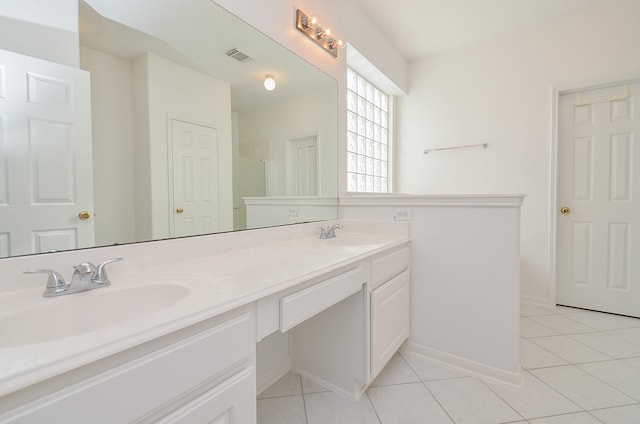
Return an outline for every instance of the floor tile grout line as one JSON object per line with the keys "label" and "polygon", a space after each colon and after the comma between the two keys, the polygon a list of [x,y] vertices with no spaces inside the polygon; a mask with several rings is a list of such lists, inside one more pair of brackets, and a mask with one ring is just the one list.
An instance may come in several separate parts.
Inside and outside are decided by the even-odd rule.
{"label": "floor tile grout line", "polygon": [[305,417],[305,423],[307,424],[309,423],[306,402],[306,396],[304,392],[304,386],[302,382],[302,377],[298,373],[298,377],[300,385],[300,389],[302,393],[302,398],[303,406]]}
{"label": "floor tile grout line", "polygon": [[569,398],[563,393],[551,386],[534,374],[529,372],[528,373],[528,374],[550,389],[555,392],[557,393],[573,405],[580,409],[581,411],[585,411],[586,413],[586,409]]}
{"label": "floor tile grout line", "polygon": [[382,424],[382,419],[381,419],[377,410],[375,407],[375,405],[369,395],[368,390],[366,390],[363,396],[366,396],[375,414],[379,424]]}
{"label": "floor tile grout line", "polygon": [[[539,323],[536,321],[530,318],[521,316],[520,323],[522,325],[522,319],[525,318],[531,321],[536,324],[541,326],[549,330],[557,333],[557,331],[543,324]],[[530,338],[528,337],[524,337],[521,335],[522,333],[522,327],[520,328],[520,337],[523,338]],[[544,337],[542,336],[529,336],[532,337]]]}
{"label": "floor tile grout line", "polygon": [[427,381],[421,381],[421,383],[430,396],[432,397],[437,404],[447,416],[451,421],[452,423],[457,424],[456,422],[447,409],[442,405],[440,401],[431,391],[427,385]]}
{"label": "floor tile grout line", "polygon": [[[640,347],[640,342],[637,343],[626,340],[614,334],[609,334],[613,337],[619,340],[621,340],[631,344],[634,346],[636,346]],[[640,327],[630,327],[632,328],[622,329],[620,330],[626,330],[630,329],[639,328],[640,330]],[[619,330],[608,330],[612,332],[617,331],[621,331]]]}
{"label": "floor tile grout line", "polygon": [[[590,373],[586,370],[578,366],[580,365],[593,363],[608,362],[619,360],[620,359],[612,358],[611,359],[603,360],[599,361],[579,362],[566,361],[570,364],[562,366],[572,366],[577,368],[584,372],[618,392],[622,394],[631,399],[638,400],[627,393],[621,390],[602,380],[596,376]],[[545,384],[544,381],[540,380],[535,374],[529,373]],[[546,368],[556,368],[561,366],[554,366],[552,367],[543,367]],[[593,349],[607,356],[610,356],[595,349]],[[579,341],[572,339],[578,343],[581,344]],[[591,347],[583,344],[585,346],[592,349]],[[584,411],[588,412],[589,411],[583,408]],[[542,349],[547,350],[543,348],[545,347],[540,346]],[[582,408],[581,406],[576,404],[578,407]],[[573,403],[574,402],[567,398],[569,400]],[[541,368],[535,368],[538,369],[543,369]],[[563,395],[565,398],[567,397]]]}
{"label": "floor tile grout line", "polygon": [[[550,354],[561,360],[566,362],[566,364],[551,366],[548,368],[559,366],[565,366],[571,364],[571,361],[569,361],[552,352],[544,347],[539,345],[533,341],[529,339],[524,339],[529,341],[532,343],[536,346]],[[521,365],[522,367],[522,362]]]}
{"label": "floor tile grout line", "polygon": [[[430,390],[427,385],[427,381],[423,380],[418,374],[408,361],[404,358],[401,352],[398,352],[398,354],[419,380],[419,383],[424,387],[427,392],[434,400],[441,409],[447,416],[451,421],[452,423],[456,424],[456,422],[447,410]],[[456,379],[454,378],[446,378],[448,379],[430,380],[431,381],[438,381]],[[460,378],[459,376],[455,378]]]}
{"label": "floor tile grout line", "polygon": [[[586,325],[585,326],[594,328],[596,328],[589,324],[585,324],[584,322],[582,322],[570,317],[571,316],[567,316],[564,318],[566,318],[582,325]],[[605,316],[602,316],[607,320],[614,322],[614,320],[610,320],[609,317]],[[608,330],[613,330],[629,328],[630,327],[623,327],[625,328],[620,328],[610,329]],[[575,314],[581,313],[579,312],[575,312]],[[600,330],[603,331],[609,331],[607,330]],[[570,315],[572,314],[568,314],[566,315]],[[605,313],[600,313],[603,314]]]}
{"label": "floor tile grout line", "polygon": [[309,422],[307,409],[306,400],[306,396],[304,393],[302,396],[304,412],[305,414],[305,423],[308,424]]}
{"label": "floor tile grout line", "polygon": [[[582,343],[579,341],[572,338],[567,333],[566,335],[539,337],[539,339],[545,338],[556,337],[566,337],[575,342],[582,345],[587,348],[595,351],[607,357],[608,358],[601,361],[611,360],[616,359],[607,354]],[[527,339],[541,348],[563,360],[567,362],[572,365],[576,365],[582,362],[573,362],[549,350],[530,339]],[[591,362],[600,362],[598,361],[588,361]],[[583,333],[575,333],[578,334],[585,334]]]}
{"label": "floor tile grout line", "polygon": [[[488,389],[493,393],[506,405],[524,420],[528,420],[517,410],[505,399],[501,396],[486,382],[483,379],[479,378],[480,382]],[[517,421],[508,421],[511,422],[519,422]]]}
{"label": "floor tile grout line", "polygon": [[567,337],[572,340],[586,347],[602,354],[612,359],[616,359],[609,354],[602,351],[598,349],[588,345],[578,340],[571,336],[573,336],[583,334],[594,334],[603,333],[601,332],[596,332],[592,333],[582,333],[568,334]]}
{"label": "floor tile grout line", "polygon": [[640,403],[640,399],[634,397],[624,391],[601,379],[587,370],[579,366],[584,364],[577,364],[573,366],[575,366],[584,372],[615,390],[621,393],[627,397],[635,401],[633,404],[637,404]]}

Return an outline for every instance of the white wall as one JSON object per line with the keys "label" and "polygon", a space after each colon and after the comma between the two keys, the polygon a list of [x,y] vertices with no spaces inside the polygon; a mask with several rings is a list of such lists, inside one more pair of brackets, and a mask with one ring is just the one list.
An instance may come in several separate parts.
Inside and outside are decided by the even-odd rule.
{"label": "white wall", "polygon": [[[147,54],[136,60],[134,67],[134,85],[138,85],[138,77],[146,85],[148,92],[135,94],[134,101],[146,105],[141,109],[134,109],[136,143],[140,142],[143,146],[136,148],[136,155],[146,155],[148,163],[147,175],[139,181],[136,174],[136,192],[150,192],[150,199],[139,198],[141,203],[149,201],[150,205],[136,205],[137,217],[136,229],[141,240],[165,238],[169,236],[169,221],[172,217],[169,207],[170,203],[170,195],[166,189],[169,181],[169,171],[168,142],[171,136],[170,121],[176,119],[218,129],[218,175],[231,175],[232,150],[231,141],[231,132],[230,85],[152,54]],[[219,226],[221,231],[231,230],[233,226],[232,205],[232,180],[221,178],[219,182],[219,201],[220,207]],[[142,225],[145,218],[142,211],[148,211],[151,215],[146,218],[152,223],[151,234],[141,234]],[[140,163],[136,156],[136,173],[144,172]],[[148,128],[142,128],[145,124],[148,119]]]}
{"label": "white wall", "polygon": [[[640,57],[638,53],[640,4],[637,0],[619,0],[535,28],[410,63],[409,95],[398,102],[398,124],[397,179],[399,191],[411,193],[523,193],[527,195],[522,212],[522,294],[525,299],[544,302],[552,298],[553,290],[550,258],[553,169],[553,89],[566,89],[640,76]],[[489,149],[421,154],[424,148],[460,145],[489,142]]]}
{"label": "white wall", "polygon": [[93,152],[94,192],[95,241],[98,246],[132,242],[136,240],[135,235],[135,213],[134,166],[132,110],[132,66],[131,62],[82,46],[81,51],[81,68],[91,73],[91,93]]}
{"label": "white wall", "polygon": [[0,48],[70,66],[77,67],[79,63],[78,0],[23,0],[15,1],[5,0],[0,2]]}
{"label": "white wall", "polygon": [[320,189],[318,196],[337,196],[337,147],[336,138],[338,130],[336,120],[336,104],[337,100],[335,86],[311,92],[262,108],[238,113],[238,132],[241,155],[243,144],[262,143],[270,142],[271,146],[260,149],[270,153],[270,170],[269,193],[273,196],[286,196],[285,161],[285,140],[314,135],[318,135],[318,148],[320,167],[319,173]]}

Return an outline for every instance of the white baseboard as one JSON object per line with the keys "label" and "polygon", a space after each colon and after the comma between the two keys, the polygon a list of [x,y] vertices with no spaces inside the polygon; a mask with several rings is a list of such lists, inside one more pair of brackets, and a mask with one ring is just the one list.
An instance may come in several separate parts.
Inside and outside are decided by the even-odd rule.
{"label": "white baseboard", "polygon": [[443,365],[473,376],[514,387],[521,387],[522,383],[522,378],[521,371],[514,373],[502,370],[460,357],[434,349],[408,341],[400,348],[400,352],[406,352],[421,356],[439,363]]}
{"label": "white baseboard", "polygon": [[292,361],[291,357],[287,357],[276,365],[256,378],[256,387],[258,395],[277,381],[289,372],[292,368]]}
{"label": "white baseboard", "polygon": [[354,387],[354,392],[349,392],[339,387],[334,385],[327,381],[314,375],[310,374],[298,369],[294,368],[293,371],[298,374],[307,379],[333,392],[338,393],[353,401],[357,401],[363,396],[367,389],[369,385],[362,385],[358,388],[359,387]]}
{"label": "white baseboard", "polygon": [[548,307],[552,307],[554,306],[550,300],[551,299],[545,298],[547,297],[529,296],[521,295],[520,297],[521,303],[527,304],[535,306]]}

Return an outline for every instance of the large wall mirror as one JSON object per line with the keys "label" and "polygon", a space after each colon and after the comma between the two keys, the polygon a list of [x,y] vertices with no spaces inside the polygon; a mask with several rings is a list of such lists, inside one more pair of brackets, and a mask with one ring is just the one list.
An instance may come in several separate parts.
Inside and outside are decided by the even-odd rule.
{"label": "large wall mirror", "polygon": [[[137,242],[337,218],[337,85],[335,80],[209,0],[79,0],[80,69],[15,52],[0,43],[0,169],[0,257]],[[276,80],[276,88],[268,92],[262,83],[268,74]]]}

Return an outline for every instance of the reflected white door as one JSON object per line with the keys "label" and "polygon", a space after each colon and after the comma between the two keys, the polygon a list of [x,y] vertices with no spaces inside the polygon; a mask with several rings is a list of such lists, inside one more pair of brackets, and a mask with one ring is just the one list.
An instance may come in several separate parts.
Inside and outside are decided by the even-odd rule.
{"label": "reflected white door", "polygon": [[177,120],[172,120],[172,148],[173,152],[172,163],[173,187],[173,227],[172,236],[182,236],[211,233],[220,231],[219,216],[218,143],[218,134],[216,129]]}
{"label": "reflected white door", "polygon": [[[90,81],[88,72],[78,69],[6,51],[0,50],[0,257],[94,246],[92,151],[90,115]],[[82,220],[79,216],[81,211],[86,211],[90,218]]]}
{"label": "reflected white door", "polygon": [[288,154],[287,167],[287,196],[318,196],[318,149],[317,144],[318,136],[312,136],[294,139],[288,141],[287,156]]}
{"label": "reflected white door", "polygon": [[640,119],[636,116],[640,107],[640,83],[564,95],[560,96],[559,115],[558,166],[557,267],[557,303],[559,304],[640,317],[640,149],[637,138],[640,133]]}

